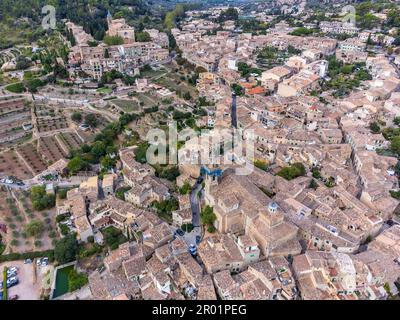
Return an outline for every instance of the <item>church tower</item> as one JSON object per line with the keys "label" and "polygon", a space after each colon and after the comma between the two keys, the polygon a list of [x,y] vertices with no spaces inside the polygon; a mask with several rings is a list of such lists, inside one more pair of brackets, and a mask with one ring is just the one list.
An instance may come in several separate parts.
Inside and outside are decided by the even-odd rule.
{"label": "church tower", "polygon": [[110,29],[110,25],[112,24],[112,16],[109,10],[108,9],[107,17],[108,29]]}

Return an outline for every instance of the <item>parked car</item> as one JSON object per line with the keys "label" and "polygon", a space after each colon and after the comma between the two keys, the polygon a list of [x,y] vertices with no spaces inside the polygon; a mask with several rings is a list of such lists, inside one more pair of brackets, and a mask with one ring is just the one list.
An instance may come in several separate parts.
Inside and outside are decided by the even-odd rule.
{"label": "parked car", "polygon": [[24,262],[24,264],[31,264],[32,262],[32,260],[30,259],[25,259]]}
{"label": "parked car", "polygon": [[193,255],[196,255],[197,253],[197,249],[195,245],[194,244],[190,244],[189,248],[189,252]]}
{"label": "parked car", "polygon": [[14,266],[7,268],[8,271],[13,272],[17,272],[18,270],[18,268]]}
{"label": "parked car", "polygon": [[197,235],[199,236],[196,236],[196,244],[199,244],[201,241],[201,236]]}
{"label": "parked car", "polygon": [[16,277],[11,278],[7,279],[6,287],[9,288],[18,284],[19,282],[18,278]]}
{"label": "parked car", "polygon": [[180,236],[184,236],[184,231],[181,229],[177,229],[175,232]]}
{"label": "parked car", "polygon": [[9,297],[9,300],[18,300],[19,298],[20,297],[16,294],[17,295],[13,295]]}
{"label": "parked car", "polygon": [[7,278],[11,278],[17,276],[17,271],[13,271],[7,270]]}
{"label": "parked car", "polygon": [[41,260],[41,265],[43,266],[47,266],[49,261],[47,257],[43,258]]}

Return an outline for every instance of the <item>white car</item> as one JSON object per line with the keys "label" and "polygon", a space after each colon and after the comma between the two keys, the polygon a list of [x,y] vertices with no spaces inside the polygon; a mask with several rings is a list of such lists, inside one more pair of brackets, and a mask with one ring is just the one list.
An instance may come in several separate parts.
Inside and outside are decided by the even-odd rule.
{"label": "white car", "polygon": [[17,275],[17,271],[13,271],[7,270],[7,277],[9,278],[13,277]]}
{"label": "white car", "polygon": [[8,279],[7,278],[7,283],[11,283],[19,280],[18,279],[15,275],[14,277],[12,277]]}

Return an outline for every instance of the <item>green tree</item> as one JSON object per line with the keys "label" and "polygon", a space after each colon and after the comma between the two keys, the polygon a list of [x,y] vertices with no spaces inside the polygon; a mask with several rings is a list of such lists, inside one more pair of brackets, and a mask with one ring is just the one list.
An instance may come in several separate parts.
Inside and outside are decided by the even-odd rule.
{"label": "green tree", "polygon": [[207,205],[204,209],[202,209],[200,216],[203,224],[209,226],[213,226],[214,223],[217,218],[214,212],[213,213],[213,208]]}
{"label": "green tree", "polygon": [[307,186],[311,189],[317,190],[318,186],[318,183],[313,179],[311,179],[310,184]]}
{"label": "green tree", "polygon": [[105,44],[107,44],[109,46],[122,45],[124,43],[124,39],[120,36],[112,36],[106,35],[103,40]]}
{"label": "green tree", "polygon": [[191,190],[191,185],[187,182],[185,182],[183,186],[179,189],[179,193],[182,195],[184,195],[188,194]]}
{"label": "green tree", "polygon": [[32,63],[30,59],[22,55],[19,55],[16,60],[16,69],[19,70],[24,70],[30,67]]}
{"label": "green tree", "polygon": [[78,244],[74,234],[70,234],[57,241],[56,242],[54,252],[54,256],[57,261],[61,264],[67,263],[72,261],[75,260],[77,252],[78,252]]}
{"label": "green tree", "polygon": [[233,91],[236,96],[243,96],[245,91],[243,87],[236,83],[233,83],[231,87]]}
{"label": "green tree", "polygon": [[391,147],[390,145],[391,150],[399,155],[400,155],[400,136],[396,136],[392,139],[391,143]]}
{"label": "green tree", "polygon": [[99,159],[106,154],[106,145],[101,141],[96,141],[92,146],[91,150],[91,154],[97,159]]}
{"label": "green tree", "polygon": [[186,100],[190,100],[191,99],[191,95],[190,92],[185,92],[183,96],[184,99]]}
{"label": "green tree", "polygon": [[321,178],[321,174],[319,169],[315,167],[312,169],[312,176],[317,179],[320,179]]}
{"label": "green tree", "polygon": [[100,163],[102,167],[103,168],[108,169],[106,170],[110,169],[115,166],[116,162],[116,159],[112,159],[109,155],[105,155],[107,156],[103,157]]}
{"label": "green tree", "polygon": [[219,23],[224,22],[229,20],[233,20],[235,21],[239,19],[239,14],[236,8],[232,7],[229,7],[228,9],[222,12],[218,18]]}
{"label": "green tree", "polygon": [[31,195],[30,193],[32,204],[34,209],[40,211],[42,210],[51,208],[55,206],[55,195],[46,193],[45,186],[33,186],[31,189]]}
{"label": "green tree", "polygon": [[98,121],[95,115],[93,114],[87,114],[85,117],[85,123],[90,126],[94,128],[97,127],[98,123]]}
{"label": "green tree", "polygon": [[375,133],[379,133],[380,131],[380,127],[378,123],[376,122],[371,122],[369,126],[371,131],[371,132]]}
{"label": "green tree", "polygon": [[140,31],[135,33],[135,38],[137,42],[150,42],[151,40],[150,34],[148,32],[144,31]]}
{"label": "green tree", "polygon": [[111,226],[103,230],[103,234],[105,239],[105,243],[109,246],[111,250],[113,250],[117,249],[120,244],[127,242],[127,238],[123,235],[122,231],[116,228]]}
{"label": "green tree", "polygon": [[82,114],[79,112],[75,112],[71,115],[71,119],[75,122],[81,122],[82,120]]}
{"label": "green tree", "polygon": [[43,222],[42,222],[39,220],[33,220],[28,223],[28,224],[24,226],[24,230],[26,234],[30,237],[39,237],[43,232],[45,228]]}
{"label": "green tree", "polygon": [[84,161],[80,155],[78,155],[76,156],[70,160],[67,166],[68,169],[71,175],[73,175],[80,171],[87,169],[89,166],[89,165],[85,159]]}

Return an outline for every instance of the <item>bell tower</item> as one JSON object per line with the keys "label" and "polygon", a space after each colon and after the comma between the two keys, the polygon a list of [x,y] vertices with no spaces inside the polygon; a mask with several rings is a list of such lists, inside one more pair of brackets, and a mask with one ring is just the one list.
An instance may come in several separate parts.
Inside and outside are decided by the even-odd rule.
{"label": "bell tower", "polygon": [[107,18],[108,28],[109,30],[112,23],[112,16],[109,10],[108,9]]}

